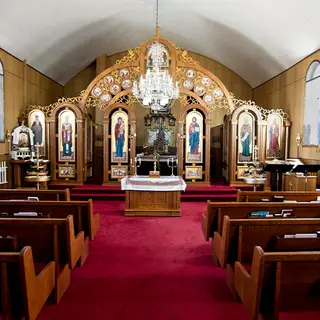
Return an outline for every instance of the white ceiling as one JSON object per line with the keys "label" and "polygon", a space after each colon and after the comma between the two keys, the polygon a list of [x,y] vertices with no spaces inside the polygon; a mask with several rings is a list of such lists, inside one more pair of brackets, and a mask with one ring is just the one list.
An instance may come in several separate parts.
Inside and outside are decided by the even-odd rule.
{"label": "white ceiling", "polygon": [[[176,43],[179,47],[205,55],[223,64],[238,74],[254,88],[258,85],[285,70],[303,58],[320,48],[320,21],[319,17],[320,7],[320,0],[159,0],[161,29],[164,37]],[[92,62],[98,55],[111,54],[135,47],[153,36],[155,23],[155,0],[4,0],[0,0],[0,47],[21,59],[27,59],[28,64],[55,80],[63,85]]]}

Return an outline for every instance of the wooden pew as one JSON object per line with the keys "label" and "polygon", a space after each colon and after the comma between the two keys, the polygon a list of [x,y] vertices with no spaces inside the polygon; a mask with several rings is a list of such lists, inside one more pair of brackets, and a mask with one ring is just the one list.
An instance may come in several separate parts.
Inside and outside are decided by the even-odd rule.
{"label": "wooden pew", "polygon": [[232,219],[245,219],[254,211],[268,211],[271,213],[280,213],[282,209],[293,209],[295,217],[302,218],[320,218],[320,203],[290,203],[274,202],[270,203],[254,202],[214,202],[208,201],[206,213],[202,215],[202,229],[206,242],[217,230],[221,235],[223,218],[226,214]]}
{"label": "wooden pew", "polygon": [[49,262],[41,271],[37,276],[35,270],[32,250],[30,246],[26,246],[19,252],[0,252],[0,292],[1,296],[0,305],[2,317],[3,320],[15,319],[19,319],[24,316],[29,320],[33,320],[37,317],[46,301],[49,297],[55,285],[55,262],[53,261]]}
{"label": "wooden pew", "polygon": [[301,192],[295,191],[269,191],[271,192],[263,191],[244,191],[238,190],[237,195],[237,202],[260,202],[262,198],[263,199],[269,199],[271,202],[274,196],[280,196],[284,197],[284,200],[295,200],[299,202],[305,202],[316,201],[318,196],[319,198],[320,196],[320,192],[307,192],[299,191]]}
{"label": "wooden pew", "polygon": [[15,199],[20,200],[27,200],[28,197],[38,197],[40,201],[70,201],[70,191],[68,188],[64,190],[44,190],[22,189],[0,189],[0,200],[11,200]]}
{"label": "wooden pew", "polygon": [[73,216],[71,215],[64,219],[23,218],[0,218],[0,236],[13,235],[17,237],[18,246],[21,248],[25,246],[31,246],[33,251],[33,256],[38,267],[53,261],[55,262],[55,269],[56,283],[54,291],[54,301],[58,302],[68,287],[70,282],[70,270],[75,267],[81,256],[82,250],[84,243],[84,233],[81,232],[75,237],[73,220]]}
{"label": "wooden pew", "polygon": [[93,205],[91,199],[87,201],[16,201],[18,200],[10,201],[0,201],[0,212],[8,213],[10,215],[19,212],[34,212],[41,213],[48,215],[52,218],[65,218],[69,215],[73,215],[74,219],[75,233],[77,234],[82,231],[84,231],[85,237],[85,243],[83,248],[83,252],[81,256],[81,264],[82,266],[89,254],[89,240],[93,240],[99,228],[99,214],[93,214]]}
{"label": "wooden pew", "polygon": [[[224,216],[222,236],[217,232],[214,233],[213,253],[216,257],[221,267],[225,268],[227,264],[231,265],[238,261],[246,263],[250,263],[252,259],[253,250],[256,245],[261,246],[264,250],[271,251],[278,250],[281,244],[277,238],[277,236],[282,236],[286,234],[309,233],[320,231],[320,218],[295,219],[291,218],[285,218],[279,219],[275,218],[267,219],[230,219],[229,216]],[[320,240],[318,243],[320,251]]]}
{"label": "wooden pew", "polygon": [[[320,219],[261,219],[231,219],[225,215],[222,236],[217,231],[214,236],[212,251],[214,259],[216,263],[227,270],[227,283],[232,294],[235,296],[234,283],[234,264],[237,261],[249,266],[252,260],[253,252],[255,246],[260,246],[267,251],[278,251],[281,244],[283,250],[283,244],[279,238],[285,234],[308,233],[312,233],[320,230]],[[320,250],[320,241],[318,241],[316,249]],[[309,248],[308,246],[305,248],[314,250],[315,247]],[[295,248],[288,248],[288,251]],[[297,249],[302,250],[299,246]]]}
{"label": "wooden pew", "polygon": [[257,246],[254,250],[250,275],[240,262],[236,262],[235,267],[235,287],[251,319],[270,320],[278,320],[280,311],[307,311],[320,310],[320,251],[310,252],[282,252],[266,253],[261,247]]}

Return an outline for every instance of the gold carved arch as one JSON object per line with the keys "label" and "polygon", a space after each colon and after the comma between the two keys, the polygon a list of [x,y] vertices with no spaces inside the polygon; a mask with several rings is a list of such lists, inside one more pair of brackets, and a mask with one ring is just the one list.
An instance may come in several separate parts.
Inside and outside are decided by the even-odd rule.
{"label": "gold carved arch", "polygon": [[[234,106],[232,96],[222,82],[211,72],[200,66],[198,62],[192,59],[186,50],[182,50],[173,43],[160,36],[160,41],[166,48],[169,54],[170,64],[168,68],[171,75],[179,83],[180,91],[179,99],[182,105],[191,103],[186,97],[192,97],[198,104],[203,106],[208,112],[212,112],[217,108],[223,108],[229,113],[233,112]],[[132,93],[132,87],[134,80],[138,81],[141,74],[145,74],[146,68],[146,58],[149,45],[154,42],[154,38],[134,49],[129,50],[126,56],[116,62],[116,64],[102,72],[92,81],[84,92],[81,99],[80,106],[84,110],[90,107],[97,107],[104,111],[110,106],[118,102],[123,102],[127,104],[133,103],[136,99]],[[121,101],[121,97],[125,97],[125,101]]]}

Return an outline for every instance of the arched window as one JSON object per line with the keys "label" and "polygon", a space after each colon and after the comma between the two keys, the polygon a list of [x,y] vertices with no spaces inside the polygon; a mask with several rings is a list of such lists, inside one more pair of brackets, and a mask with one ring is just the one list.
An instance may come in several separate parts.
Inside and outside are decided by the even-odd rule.
{"label": "arched window", "polygon": [[0,141],[3,142],[4,140],[4,69],[2,63],[0,59]]}
{"label": "arched window", "polygon": [[305,94],[304,125],[304,145],[320,145],[320,61],[313,61],[309,67],[306,76]]}

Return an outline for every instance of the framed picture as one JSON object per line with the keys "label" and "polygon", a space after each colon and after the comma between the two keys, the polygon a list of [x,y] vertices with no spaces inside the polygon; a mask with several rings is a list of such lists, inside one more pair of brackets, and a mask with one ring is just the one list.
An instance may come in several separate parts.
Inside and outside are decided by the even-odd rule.
{"label": "framed picture", "polygon": [[248,169],[248,167],[246,166],[237,166],[237,179],[239,180],[244,179],[245,175],[245,171],[249,170]]}
{"label": "framed picture", "polygon": [[187,114],[186,119],[186,137],[185,148],[186,156],[185,154],[186,159],[186,163],[203,163],[203,115],[199,111],[193,110]]}
{"label": "framed picture", "polygon": [[[168,68],[169,66],[169,59],[170,61],[169,53],[167,47],[166,47],[162,44],[160,44],[160,48],[162,56],[161,61],[161,68]],[[151,47],[150,45],[147,55],[147,68],[152,68],[153,66],[153,62],[150,47]]]}
{"label": "framed picture", "polygon": [[76,128],[76,124],[75,113],[68,109],[64,109],[66,110],[61,111],[58,117],[58,124],[59,122],[58,129],[59,142],[58,153],[58,161],[62,161],[75,162],[75,158],[76,146],[75,142]]}
{"label": "framed picture", "polygon": [[255,120],[253,115],[249,112],[245,111],[240,114],[238,120],[238,163],[251,163],[253,160],[253,152],[255,137]]}
{"label": "framed picture", "polygon": [[92,162],[93,158],[93,122],[92,117],[89,113],[86,118],[85,126],[86,134],[86,150],[87,162]]}
{"label": "framed picture", "polygon": [[277,159],[281,158],[281,136],[283,125],[283,120],[282,116],[276,113],[272,113],[268,116],[267,121],[267,141],[266,145],[267,159]]}
{"label": "framed picture", "polygon": [[175,145],[175,139],[174,128],[170,127],[171,128],[162,128],[164,129],[152,128],[148,127],[144,130],[146,131],[146,135],[145,140],[148,147],[154,147],[156,141],[158,136],[163,136],[164,138],[164,144],[169,146],[170,147],[174,147]]}
{"label": "framed picture", "polygon": [[185,179],[202,179],[202,166],[186,166],[185,169]]}
{"label": "framed picture", "polygon": [[43,112],[41,110],[35,109],[30,112],[28,116],[28,125],[34,135],[33,138],[33,144],[36,151],[36,146],[39,145],[39,156],[44,156],[45,154],[45,132],[46,128],[45,121],[45,116]]}
{"label": "framed picture", "polygon": [[118,109],[112,114],[111,119],[111,163],[128,163],[128,134],[129,130],[128,123],[128,114],[124,111],[122,109]]}
{"label": "framed picture", "polygon": [[114,179],[120,179],[128,175],[128,166],[111,166],[111,178]]}
{"label": "framed picture", "polygon": [[75,178],[75,165],[65,165],[59,164],[58,167],[59,177],[62,178]]}

